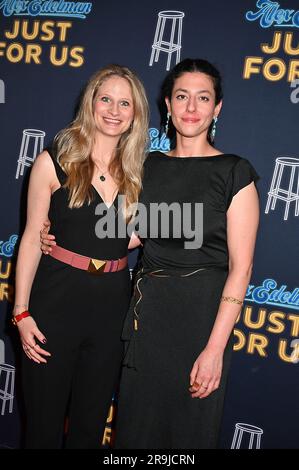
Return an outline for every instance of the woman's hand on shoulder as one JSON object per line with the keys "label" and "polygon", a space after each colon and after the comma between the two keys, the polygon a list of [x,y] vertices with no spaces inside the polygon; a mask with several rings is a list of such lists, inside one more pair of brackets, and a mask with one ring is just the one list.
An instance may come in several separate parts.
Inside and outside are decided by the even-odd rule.
{"label": "woman's hand on shoulder", "polygon": [[142,245],[140,238],[133,232],[130,239],[128,247],[130,250],[135,248],[141,245]]}

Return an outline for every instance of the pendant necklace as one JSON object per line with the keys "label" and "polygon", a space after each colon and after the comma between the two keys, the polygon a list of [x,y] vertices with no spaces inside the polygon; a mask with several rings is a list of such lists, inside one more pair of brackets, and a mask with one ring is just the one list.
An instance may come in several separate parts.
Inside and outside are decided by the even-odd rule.
{"label": "pendant necklace", "polygon": [[[106,181],[106,177],[105,176],[109,171],[109,169],[105,170],[107,171],[101,172],[102,173],[98,176],[101,182],[105,182]],[[95,162],[95,166],[100,170],[102,169],[100,168],[99,167]]]}
{"label": "pendant necklace", "polygon": [[100,181],[104,182],[106,179],[104,175],[109,171],[107,170],[106,172],[102,173],[99,177]]}

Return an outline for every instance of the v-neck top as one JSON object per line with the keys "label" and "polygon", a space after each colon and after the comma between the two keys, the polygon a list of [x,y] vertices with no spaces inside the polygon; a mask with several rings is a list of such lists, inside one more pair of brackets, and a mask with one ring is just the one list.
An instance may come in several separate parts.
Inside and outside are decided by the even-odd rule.
{"label": "v-neck top", "polygon": [[[227,218],[226,214],[233,197],[243,188],[259,178],[255,170],[248,160],[232,154],[222,154],[208,157],[204,156],[192,157],[174,157],[168,156],[158,151],[150,153],[144,165],[143,190],[139,200],[144,204],[148,215],[151,207],[165,203],[169,206],[177,203],[181,209],[181,222],[170,218],[169,234],[163,235],[161,223],[162,217],[159,218],[158,227],[153,227],[153,220],[148,217],[146,227],[140,226],[140,234],[144,239],[142,263],[145,268],[163,268],[167,269],[186,268],[219,267],[227,269],[229,260],[227,241]],[[185,243],[192,240],[190,229],[186,237],[182,226],[184,202],[190,204],[190,215],[186,214],[191,229],[197,229],[202,228],[202,245],[197,248],[187,249]],[[202,220],[195,211],[195,203],[202,203]]]}
{"label": "v-neck top", "polygon": [[[53,162],[55,168],[56,174],[61,186],[52,194],[49,211],[49,219],[51,222],[51,234],[55,235],[57,244],[62,247],[82,255],[99,259],[116,259],[121,258],[127,255],[127,251],[129,239],[125,229],[126,227],[122,214],[118,197],[116,197],[112,205],[108,207],[103,200],[96,188],[92,185],[93,198],[89,205],[86,201],[80,208],[69,208],[69,190],[64,187],[67,177],[57,160],[56,153],[54,148],[46,148]],[[115,223],[115,237],[99,238],[96,233],[96,229],[102,226],[106,227],[105,223],[109,218],[111,224]],[[99,214],[100,206],[102,209]]]}

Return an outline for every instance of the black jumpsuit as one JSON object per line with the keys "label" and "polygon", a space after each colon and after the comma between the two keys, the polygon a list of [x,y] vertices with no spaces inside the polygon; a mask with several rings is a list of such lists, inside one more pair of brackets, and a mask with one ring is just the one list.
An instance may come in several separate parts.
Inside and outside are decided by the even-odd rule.
{"label": "black jumpsuit", "polygon": [[[123,349],[121,334],[124,317],[127,311],[130,294],[129,272],[127,268],[119,272],[105,273],[99,276],[63,263],[49,256],[42,255],[32,287],[29,309],[36,322],[38,327],[47,339],[46,345],[39,344],[52,354],[45,364],[38,364],[24,356],[23,378],[26,409],[27,413],[27,448],[60,448],[64,431],[64,419],[68,402],[70,403],[66,448],[96,448],[100,445],[112,397],[118,381]],[[94,200],[89,206],[86,202],[81,208],[69,209],[68,204],[68,190],[61,187],[52,195],[49,213],[51,224],[51,233],[55,234],[57,245],[85,256],[101,259],[117,259],[127,256],[128,238],[98,239],[95,233],[95,226],[100,217],[95,214],[96,205],[104,202],[93,186]],[[57,162],[54,153],[50,151],[56,173],[61,185],[65,182],[66,176]],[[117,228],[117,199],[114,204],[107,210],[115,212]]]}

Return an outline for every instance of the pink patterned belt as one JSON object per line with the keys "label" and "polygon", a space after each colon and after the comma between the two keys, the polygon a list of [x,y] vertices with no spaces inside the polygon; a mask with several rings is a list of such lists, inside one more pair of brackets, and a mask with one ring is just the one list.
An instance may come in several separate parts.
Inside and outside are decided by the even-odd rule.
{"label": "pink patterned belt", "polygon": [[62,262],[72,266],[76,268],[84,270],[94,274],[99,275],[103,273],[115,272],[123,270],[127,266],[128,262],[128,257],[126,256],[120,259],[114,260],[101,260],[80,255],[69,250],[68,250],[56,245],[52,247],[50,255],[54,258]]}

